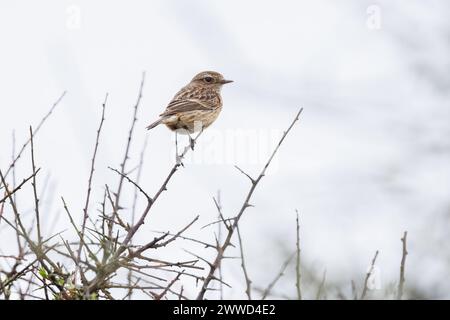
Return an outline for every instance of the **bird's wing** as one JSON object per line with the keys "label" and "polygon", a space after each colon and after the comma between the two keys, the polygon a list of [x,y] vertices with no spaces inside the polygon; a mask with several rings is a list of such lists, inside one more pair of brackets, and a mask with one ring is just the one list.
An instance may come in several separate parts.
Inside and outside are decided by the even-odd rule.
{"label": "bird's wing", "polygon": [[181,112],[194,111],[198,110],[201,111],[207,111],[215,109],[213,105],[209,100],[187,99],[173,99],[169,104],[164,112],[160,116],[164,117],[174,115]]}

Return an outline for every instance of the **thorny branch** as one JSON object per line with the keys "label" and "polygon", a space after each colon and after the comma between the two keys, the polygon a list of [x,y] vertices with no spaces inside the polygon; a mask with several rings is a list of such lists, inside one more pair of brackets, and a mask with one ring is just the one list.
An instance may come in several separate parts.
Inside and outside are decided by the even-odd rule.
{"label": "thorny branch", "polygon": [[[201,288],[197,296],[197,300],[203,299],[206,292],[210,283],[215,277],[214,275],[222,260],[224,256],[225,251],[231,243],[231,239],[238,224],[240,219],[247,208],[251,206],[250,201],[255,190],[261,180],[265,175],[266,171],[270,164],[286,137],[293,127],[296,122],[298,121],[303,108],[301,108],[296,115],[294,119],[288,128],[282,136],[273,152],[264,166],[260,174],[256,179],[252,179],[249,175],[244,173],[251,181],[251,186],[243,204],[240,209],[228,231],[227,235],[224,241],[221,246],[217,248],[217,253],[213,263],[211,263],[209,272],[205,279]],[[242,172],[244,171],[238,169]]]}
{"label": "thorny branch", "polygon": [[0,199],[0,203],[2,203],[6,201],[9,197],[11,195],[13,195],[24,186],[27,182],[35,177],[40,170],[40,168],[31,174],[28,178],[24,179],[23,180],[19,185],[12,190],[11,189],[10,193],[4,195],[4,197]]}
{"label": "thorny branch", "polygon": [[252,300],[252,288],[251,286],[252,282],[249,277],[245,262],[243,244],[239,226],[237,226],[236,229],[239,242],[239,246],[241,258],[241,265],[243,272],[245,280],[246,287],[246,291],[245,292],[248,298],[248,300]]}

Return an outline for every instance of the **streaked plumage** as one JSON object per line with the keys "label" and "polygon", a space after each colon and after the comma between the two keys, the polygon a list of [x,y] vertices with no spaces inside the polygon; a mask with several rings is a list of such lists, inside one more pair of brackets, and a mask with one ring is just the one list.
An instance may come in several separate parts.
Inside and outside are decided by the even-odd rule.
{"label": "streaked plumage", "polygon": [[151,129],[162,123],[166,125],[170,130],[184,129],[191,133],[205,128],[212,124],[217,118],[222,108],[222,99],[220,93],[221,87],[225,84],[233,81],[229,80],[225,80],[221,74],[213,71],[206,71],[198,74],[192,79],[190,83],[181,89],[174,97],[158,120],[149,125],[146,129]]}

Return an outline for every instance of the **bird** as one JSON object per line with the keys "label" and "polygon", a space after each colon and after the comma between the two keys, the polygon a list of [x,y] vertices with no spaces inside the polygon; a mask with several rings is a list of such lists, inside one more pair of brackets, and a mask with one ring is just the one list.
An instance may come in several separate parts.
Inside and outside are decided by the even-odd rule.
{"label": "bird", "polygon": [[214,71],[203,71],[194,76],[190,82],[176,93],[164,112],[159,115],[159,119],[147,126],[147,130],[152,129],[161,124],[166,125],[170,130],[178,132],[182,134],[190,134],[200,131],[210,126],[218,117],[222,109],[223,103],[221,95],[222,85],[233,82],[234,81],[225,79],[222,74]]}

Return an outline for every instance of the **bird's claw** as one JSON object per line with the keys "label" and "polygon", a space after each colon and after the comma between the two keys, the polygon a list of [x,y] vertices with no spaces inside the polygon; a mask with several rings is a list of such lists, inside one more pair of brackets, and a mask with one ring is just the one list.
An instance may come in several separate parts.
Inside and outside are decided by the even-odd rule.
{"label": "bird's claw", "polygon": [[182,166],[183,167],[184,167],[184,163],[182,162],[182,158],[181,156],[177,154],[176,157],[176,163]]}

